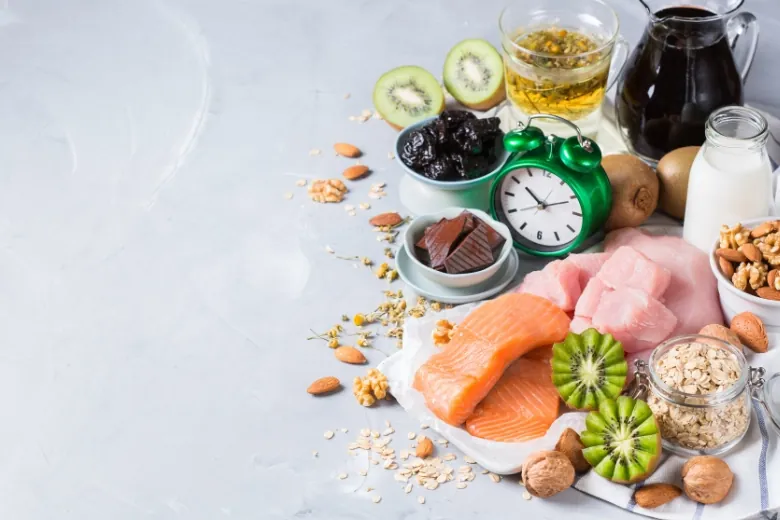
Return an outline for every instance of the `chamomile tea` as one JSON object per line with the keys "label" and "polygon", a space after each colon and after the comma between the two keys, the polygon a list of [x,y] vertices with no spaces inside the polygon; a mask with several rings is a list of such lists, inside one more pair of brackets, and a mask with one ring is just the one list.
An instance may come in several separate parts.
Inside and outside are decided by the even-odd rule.
{"label": "chamomile tea", "polygon": [[581,120],[598,110],[606,93],[610,62],[610,53],[601,51],[603,43],[599,38],[574,30],[554,26],[532,29],[518,34],[512,38],[513,46],[505,49],[505,70],[507,97],[523,114],[552,114],[574,121]]}

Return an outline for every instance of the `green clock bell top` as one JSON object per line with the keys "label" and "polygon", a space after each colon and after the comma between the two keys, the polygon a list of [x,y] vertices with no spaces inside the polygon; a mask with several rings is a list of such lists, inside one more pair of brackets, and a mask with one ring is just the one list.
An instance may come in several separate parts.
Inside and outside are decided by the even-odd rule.
{"label": "green clock bell top", "polygon": [[[540,256],[562,256],[577,249],[590,236],[601,229],[609,214],[612,202],[611,187],[607,176],[601,165],[602,152],[595,142],[583,137],[577,125],[557,116],[533,115],[526,124],[508,133],[504,139],[504,147],[514,154],[494,179],[491,190],[491,212],[494,218],[506,224],[511,231],[515,247],[528,253]],[[536,118],[552,118],[569,124],[577,131],[577,135],[564,139],[553,135],[545,136],[541,129],[529,125]]]}

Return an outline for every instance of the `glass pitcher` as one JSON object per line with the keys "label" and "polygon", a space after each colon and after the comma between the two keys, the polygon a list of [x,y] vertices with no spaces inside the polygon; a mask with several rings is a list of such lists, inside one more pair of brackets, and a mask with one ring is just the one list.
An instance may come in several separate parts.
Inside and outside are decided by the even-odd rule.
{"label": "glass pitcher", "polygon": [[711,113],[720,107],[743,104],[743,85],[753,60],[758,41],[758,26],[755,16],[746,12],[733,15],[745,0],[639,0],[647,9],[650,18],[644,34],[629,59],[619,84],[616,99],[617,118],[624,140],[631,151],[653,165],[669,151],[680,147],[701,145],[705,139],[705,124]]}

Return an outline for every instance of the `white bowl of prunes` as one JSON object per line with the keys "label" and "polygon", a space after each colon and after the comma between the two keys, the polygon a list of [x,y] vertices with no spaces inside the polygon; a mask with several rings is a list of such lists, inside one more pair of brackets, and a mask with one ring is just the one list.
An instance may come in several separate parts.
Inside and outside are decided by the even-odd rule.
{"label": "white bowl of prunes", "polygon": [[500,121],[498,117],[484,118],[477,118],[473,113],[462,110],[445,110],[439,116],[427,119],[404,128],[399,134],[396,141],[396,159],[405,171],[416,180],[443,190],[465,190],[490,181],[506,162],[510,154],[504,149],[503,142],[504,132],[499,128]]}

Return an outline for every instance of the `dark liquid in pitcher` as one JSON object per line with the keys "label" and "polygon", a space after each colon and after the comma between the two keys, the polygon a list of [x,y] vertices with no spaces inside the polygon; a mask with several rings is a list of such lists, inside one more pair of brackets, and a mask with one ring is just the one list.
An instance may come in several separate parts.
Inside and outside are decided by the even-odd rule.
{"label": "dark liquid in pitcher", "polygon": [[634,152],[648,158],[658,160],[666,153],[680,147],[703,144],[705,124],[710,114],[717,108],[728,105],[741,105],[743,101],[742,83],[729,45],[723,20],[696,21],[714,14],[703,9],[691,7],[675,7],[659,11],[656,15],[659,19],[670,16],[685,17],[691,21],[676,20],[659,23],[651,23],[629,60],[618,90],[617,103],[617,116],[621,129]]}

